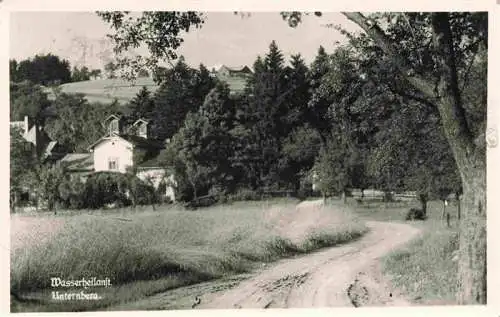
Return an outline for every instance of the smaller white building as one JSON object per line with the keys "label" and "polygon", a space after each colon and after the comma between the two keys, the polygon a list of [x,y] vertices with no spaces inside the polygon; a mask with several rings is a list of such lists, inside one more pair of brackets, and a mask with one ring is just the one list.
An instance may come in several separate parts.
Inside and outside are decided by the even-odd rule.
{"label": "smaller white building", "polygon": [[160,167],[154,167],[138,166],[137,177],[147,183],[152,184],[154,188],[157,188],[163,184],[165,185],[165,196],[170,198],[173,201],[175,201],[175,193],[174,188],[176,185],[174,177],[172,173],[168,173],[167,169]]}

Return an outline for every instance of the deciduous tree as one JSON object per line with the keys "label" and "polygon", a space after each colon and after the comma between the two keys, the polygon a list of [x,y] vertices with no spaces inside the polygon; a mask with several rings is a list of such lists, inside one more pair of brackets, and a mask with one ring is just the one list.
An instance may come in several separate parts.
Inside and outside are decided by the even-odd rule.
{"label": "deciduous tree", "polygon": [[[27,80],[35,84],[44,85],[44,86],[56,84],[63,84],[71,81],[70,63],[66,60],[61,60],[58,56],[50,54],[44,55],[36,55],[32,58],[20,61],[17,66],[16,76],[13,76],[16,81],[23,81]],[[11,63],[11,71],[13,65]]]}
{"label": "deciduous tree", "polygon": [[48,99],[47,93],[44,90],[40,85],[34,84],[28,81],[16,83],[10,82],[10,117],[12,121],[22,121],[26,115],[33,121],[37,123],[43,123],[45,117],[42,112],[49,107],[51,103]]}

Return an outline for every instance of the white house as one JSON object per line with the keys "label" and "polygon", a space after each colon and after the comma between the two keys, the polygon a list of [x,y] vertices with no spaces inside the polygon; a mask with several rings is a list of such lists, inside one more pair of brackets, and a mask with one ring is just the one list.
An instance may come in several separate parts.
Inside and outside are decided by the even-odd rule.
{"label": "white house", "polygon": [[[90,168],[92,172],[109,171],[124,173],[134,170],[137,176],[157,188],[163,183],[166,187],[165,196],[175,201],[174,189],[175,183],[172,172],[156,162],[160,151],[164,148],[164,144],[150,138],[148,128],[148,121],[141,119],[137,120],[131,124],[127,124],[127,118],[114,115],[110,115],[104,122],[107,132],[107,134],[88,147],[93,163],[93,167],[85,166],[86,175]],[[82,172],[80,167],[75,165],[75,172]],[[62,161],[72,159],[69,157],[65,157]],[[74,156],[79,154],[68,154]]]}
{"label": "white house", "polygon": [[115,171],[123,173],[127,173],[127,169],[134,166],[134,150],[135,144],[120,136],[116,135],[111,135],[113,136],[104,137],[92,145],[89,149],[93,154],[94,167],[94,171],[98,172],[101,171]]}

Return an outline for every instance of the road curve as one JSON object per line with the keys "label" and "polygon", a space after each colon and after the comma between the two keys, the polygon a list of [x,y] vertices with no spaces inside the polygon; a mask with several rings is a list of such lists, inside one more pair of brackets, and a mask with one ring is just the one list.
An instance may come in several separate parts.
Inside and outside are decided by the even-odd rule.
{"label": "road curve", "polygon": [[228,290],[220,295],[202,302],[197,308],[214,308],[223,309],[246,308],[297,308],[357,306],[370,305],[393,305],[402,306],[410,304],[403,298],[399,298],[389,291],[386,284],[380,274],[373,274],[379,258],[401,246],[418,235],[420,230],[407,224],[379,222],[367,222],[370,231],[357,241],[341,246],[326,249],[292,259],[284,259],[264,270],[255,276]]}

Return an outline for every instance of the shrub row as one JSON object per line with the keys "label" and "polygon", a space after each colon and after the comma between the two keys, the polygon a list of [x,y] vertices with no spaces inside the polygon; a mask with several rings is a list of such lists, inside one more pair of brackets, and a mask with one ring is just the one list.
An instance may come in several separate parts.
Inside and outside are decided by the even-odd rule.
{"label": "shrub row", "polygon": [[58,202],[60,207],[72,209],[83,209],[81,208],[96,209],[111,206],[120,207],[133,205],[133,206],[159,203],[163,195],[161,191],[164,187],[160,186],[157,190],[134,175],[108,172],[97,172],[89,177],[85,183],[78,179],[66,179],[59,185]]}

